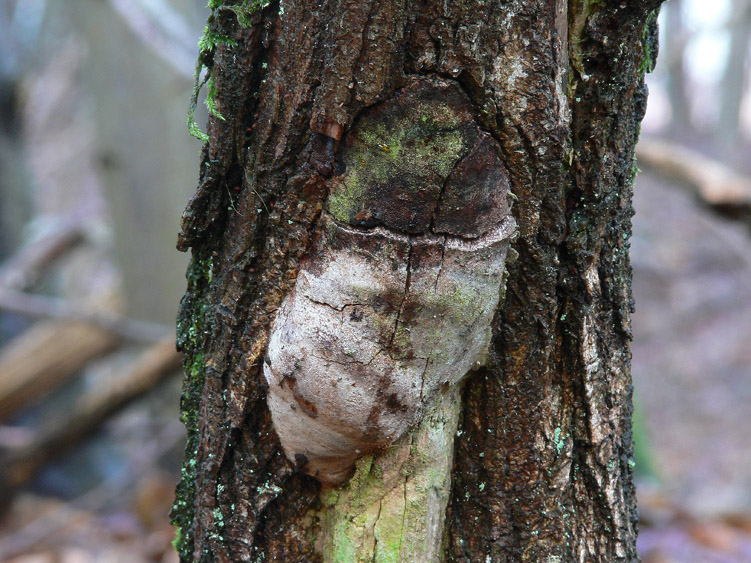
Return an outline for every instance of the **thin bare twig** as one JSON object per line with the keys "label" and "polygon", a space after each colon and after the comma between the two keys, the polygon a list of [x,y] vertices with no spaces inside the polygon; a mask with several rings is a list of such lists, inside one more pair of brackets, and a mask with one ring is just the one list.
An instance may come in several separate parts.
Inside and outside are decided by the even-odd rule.
{"label": "thin bare twig", "polygon": [[34,285],[42,276],[47,268],[56,260],[64,255],[83,240],[83,228],[79,222],[64,222],[54,228],[47,234],[21,248],[0,267],[0,288],[5,288],[11,290],[24,290]]}
{"label": "thin bare twig", "polygon": [[141,0],[109,0],[109,4],[131,30],[155,53],[159,56],[181,75],[192,80],[195,70],[195,63],[198,53],[195,35],[181,16],[165,1],[145,2]]}
{"label": "thin bare twig", "polygon": [[173,332],[171,328],[159,324],[125,318],[119,315],[96,312],[90,312],[82,311],[63,299],[8,290],[0,288],[0,309],[34,317],[49,318],[80,321],[95,325],[125,339],[137,342],[154,342]]}

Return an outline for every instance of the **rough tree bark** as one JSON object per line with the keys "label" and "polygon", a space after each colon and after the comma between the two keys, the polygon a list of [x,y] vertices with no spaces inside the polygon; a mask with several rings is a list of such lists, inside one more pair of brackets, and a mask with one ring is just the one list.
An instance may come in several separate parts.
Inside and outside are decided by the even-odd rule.
{"label": "rough tree bark", "polygon": [[[179,528],[177,547],[184,561],[637,561],[629,358],[631,295],[628,253],[634,148],[647,97],[643,79],[656,57],[655,20],[659,1],[530,0],[437,2],[426,0],[242,1],[211,0],[212,13],[202,45],[201,63],[209,69],[210,118],[197,191],[185,212],[178,247],[194,254],[178,321],[178,343],[186,355],[183,412],[189,439],[172,519]],[[288,461],[272,424],[263,369],[273,320],[330,217],[342,166],[348,136],[366,116],[376,114],[420,80],[446,84],[469,101],[472,122],[495,144],[515,200],[512,211],[518,227],[514,262],[508,265],[505,301],[494,316],[487,365],[470,373],[460,385],[449,385],[408,433],[391,446],[360,458],[353,477],[337,488],[311,478],[305,456]],[[370,227],[371,214],[345,216]],[[368,189],[352,196],[361,203],[369,198]]]}

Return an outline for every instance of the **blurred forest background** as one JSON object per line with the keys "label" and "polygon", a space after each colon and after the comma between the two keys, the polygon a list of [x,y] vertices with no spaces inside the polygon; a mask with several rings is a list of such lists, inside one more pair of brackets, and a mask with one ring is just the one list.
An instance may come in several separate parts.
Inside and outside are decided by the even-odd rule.
{"label": "blurred forest background", "polygon": [[[176,561],[168,517],[182,454],[184,431],[179,419],[180,369],[173,343],[176,309],[185,287],[186,256],[175,251],[180,213],[196,187],[200,143],[187,134],[186,116],[193,85],[197,44],[208,13],[203,0],[0,0],[0,560],[18,563]],[[669,0],[660,14],[661,48],[655,72],[649,76],[650,98],[639,147],[632,253],[635,301],[633,357],[641,555],[646,563],[751,561],[751,190],[751,0]]]}

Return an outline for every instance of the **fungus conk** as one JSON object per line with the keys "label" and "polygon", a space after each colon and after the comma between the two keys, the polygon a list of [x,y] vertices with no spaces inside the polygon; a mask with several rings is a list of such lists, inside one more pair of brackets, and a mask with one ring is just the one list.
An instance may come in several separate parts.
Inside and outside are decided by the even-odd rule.
{"label": "fungus conk", "polygon": [[414,79],[391,98],[364,111],[340,143],[338,174],[331,180],[314,247],[302,267],[293,290],[285,298],[275,318],[263,371],[269,384],[268,402],[276,429],[287,457],[304,471],[329,484],[339,484],[349,476],[358,457],[389,446],[418,422],[438,396],[484,362],[490,337],[490,325],[499,301],[506,256],[515,225],[509,213],[509,183],[496,140],[477,126],[469,100],[455,82],[423,77]]}

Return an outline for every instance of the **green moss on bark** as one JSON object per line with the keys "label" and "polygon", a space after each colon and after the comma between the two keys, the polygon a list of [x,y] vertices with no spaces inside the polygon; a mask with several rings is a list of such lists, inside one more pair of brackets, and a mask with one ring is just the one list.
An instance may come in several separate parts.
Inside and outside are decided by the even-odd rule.
{"label": "green moss on bark", "polygon": [[182,560],[186,561],[192,558],[194,540],[193,525],[195,514],[195,490],[198,436],[198,414],[201,395],[205,379],[204,351],[206,344],[206,316],[207,308],[206,297],[212,278],[213,262],[211,258],[201,259],[194,256],[187,273],[188,288],[179,313],[177,327],[177,346],[185,353],[183,391],[181,399],[181,419],[187,429],[187,440],[180,481],[176,488],[176,495],[171,516],[172,524],[178,528],[174,544]]}
{"label": "green moss on bark", "polygon": [[208,83],[208,89],[205,104],[209,112],[217,118],[224,120],[224,116],[219,112],[216,106],[216,98],[217,92],[213,82],[212,74],[214,54],[218,45],[237,46],[234,40],[219,31],[218,23],[218,16],[223,11],[233,13],[241,26],[250,27],[253,22],[253,16],[270,4],[270,0],[245,0],[236,4],[226,3],[222,0],[210,0],[207,6],[211,11],[203,34],[198,43],[199,51],[194,78],[194,85],[187,116],[189,134],[205,143],[210,139],[199,127],[195,118],[199,95],[203,85]]}
{"label": "green moss on bark", "polygon": [[322,491],[323,552],[324,560],[339,563],[371,562],[386,563],[397,563],[401,561],[440,561],[444,514],[450,493],[453,447],[461,406],[458,387],[454,387],[446,392],[414,431],[384,452],[376,456],[367,456],[358,461],[355,473],[349,481],[337,489]]}

